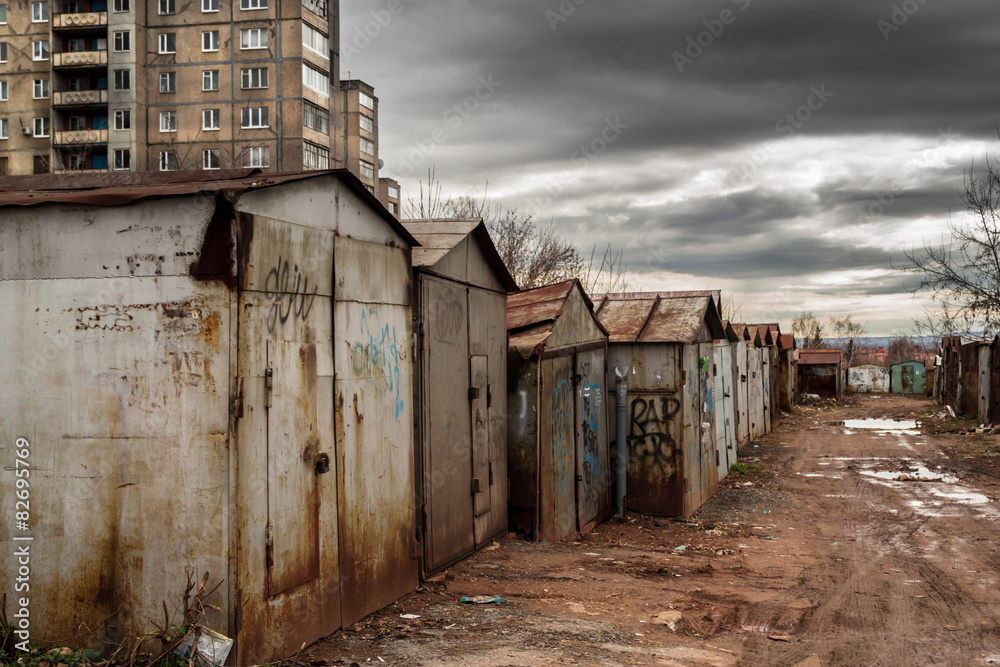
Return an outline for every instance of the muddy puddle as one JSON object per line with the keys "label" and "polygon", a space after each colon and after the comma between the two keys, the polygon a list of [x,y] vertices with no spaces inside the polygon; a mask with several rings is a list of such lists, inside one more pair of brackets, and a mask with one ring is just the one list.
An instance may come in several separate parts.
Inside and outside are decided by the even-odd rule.
{"label": "muddy puddle", "polygon": [[934,472],[923,466],[910,466],[907,471],[863,470],[859,471],[861,475],[887,480],[898,481],[934,481],[949,484],[954,484],[960,481],[958,477],[944,473]]}
{"label": "muddy puddle", "polygon": [[844,420],[840,425],[845,429],[844,433],[850,435],[857,431],[873,432],[879,434],[920,435],[920,423],[912,420],[869,419]]}

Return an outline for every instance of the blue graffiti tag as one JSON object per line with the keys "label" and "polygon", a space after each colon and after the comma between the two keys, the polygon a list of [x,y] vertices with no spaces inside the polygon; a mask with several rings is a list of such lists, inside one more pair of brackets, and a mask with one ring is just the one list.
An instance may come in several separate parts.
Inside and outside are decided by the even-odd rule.
{"label": "blue graffiti tag", "polygon": [[573,437],[572,408],[571,404],[572,396],[572,390],[569,380],[563,378],[552,391],[551,398],[552,426],[552,436],[555,459],[554,463],[558,473],[557,488],[560,495],[568,494],[570,490],[570,479],[566,467],[572,462],[570,447]]}
{"label": "blue graffiti tag", "polygon": [[[400,360],[405,358],[405,351],[398,347],[396,329],[387,325],[381,327],[378,323],[378,311],[374,306],[362,311],[361,328],[362,341],[355,343],[352,349],[352,364],[355,375],[368,377],[378,396],[392,395],[394,402],[395,418],[398,419],[404,407],[404,401],[400,391],[400,379],[401,373]],[[369,324],[369,315],[373,323]]]}

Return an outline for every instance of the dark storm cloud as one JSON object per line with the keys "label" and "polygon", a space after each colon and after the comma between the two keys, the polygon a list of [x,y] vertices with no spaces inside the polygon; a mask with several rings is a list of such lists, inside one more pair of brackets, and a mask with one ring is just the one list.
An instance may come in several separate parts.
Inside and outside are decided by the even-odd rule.
{"label": "dark storm cloud", "polygon": [[[402,10],[359,50],[354,35],[386,2],[341,3],[344,69],[374,85],[380,98],[381,150],[386,175],[403,177],[406,190],[433,164],[449,192],[462,192],[490,181],[492,191],[507,191],[504,203],[529,211],[586,247],[612,240],[638,272],[670,271],[714,278],[802,282],[819,272],[887,270],[900,251],[851,236],[861,223],[869,234],[897,232],[914,219],[943,219],[955,207],[967,153],[938,150],[943,146],[993,146],[1000,121],[1000,89],[991,83],[1000,67],[1000,7],[992,0],[596,0],[531,1],[447,0],[431,3],[401,0]],[[627,127],[582,169],[579,154],[613,121]],[[883,296],[900,290],[897,280],[862,280],[856,288]],[[854,149],[841,166],[817,150],[835,152],[841,144]],[[484,77],[498,83],[485,100],[473,98]],[[812,179],[794,179],[797,161],[812,171]],[[457,125],[447,119],[464,103],[469,110]],[[938,151],[923,161],[911,153],[929,148]],[[428,143],[435,129],[446,129],[445,140]],[[848,292],[832,285],[823,294]]]}

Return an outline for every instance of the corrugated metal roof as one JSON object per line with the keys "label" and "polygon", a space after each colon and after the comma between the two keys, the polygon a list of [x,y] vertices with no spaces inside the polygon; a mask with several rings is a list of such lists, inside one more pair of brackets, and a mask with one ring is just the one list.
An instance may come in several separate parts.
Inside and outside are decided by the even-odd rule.
{"label": "corrugated metal roof", "polygon": [[472,220],[442,219],[406,220],[401,223],[418,241],[421,247],[413,249],[412,261],[414,267],[432,267],[444,258],[453,248],[470,235],[479,240],[490,262],[490,266],[509,292],[518,292],[518,287],[498,253],[484,222],[481,218]]}
{"label": "corrugated metal roof", "polygon": [[817,365],[840,364],[842,359],[843,354],[842,350],[818,349],[803,349],[798,351],[798,361],[800,365]]}
{"label": "corrugated metal roof", "polygon": [[638,342],[691,343],[696,340],[703,324],[707,324],[712,338],[721,339],[726,335],[717,311],[715,297],[716,292],[710,291],[697,292],[623,293],[607,294],[596,297],[598,318],[608,331],[610,342]]}
{"label": "corrugated metal roof", "polygon": [[189,195],[205,192],[231,191],[238,196],[248,191],[303,180],[328,176],[336,176],[373,209],[411,246],[420,245],[403,226],[363,184],[354,174],[345,169],[274,173],[264,173],[259,170],[241,170],[146,172],[112,172],[96,174],[58,174],[0,177],[0,206],[29,206],[50,203],[82,204],[96,206],[123,206],[147,198]]}
{"label": "corrugated metal roof", "polygon": [[507,326],[509,332],[547,322],[554,322],[559,317],[576,280],[566,281],[509,295],[507,301]]}
{"label": "corrugated metal roof", "polygon": [[779,347],[786,350],[789,349],[795,349],[795,338],[793,334],[780,334]]}
{"label": "corrugated metal roof", "polygon": [[[507,326],[509,334],[509,345],[518,351],[526,358],[532,355],[542,346],[554,327],[555,322],[562,313],[570,294],[574,288],[578,289],[588,307],[593,312],[593,304],[576,278],[558,283],[508,295],[507,302]],[[595,315],[595,321],[600,329],[605,329]]]}

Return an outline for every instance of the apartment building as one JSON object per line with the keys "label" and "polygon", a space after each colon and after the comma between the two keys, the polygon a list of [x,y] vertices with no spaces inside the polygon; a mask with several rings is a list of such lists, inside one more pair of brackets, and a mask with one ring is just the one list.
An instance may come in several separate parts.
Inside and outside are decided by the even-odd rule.
{"label": "apartment building", "polygon": [[0,173],[18,174],[90,170],[174,170],[258,167],[277,172],[345,167],[347,157],[335,152],[339,87],[339,5],[337,0],[303,0],[299,3],[258,0],[60,0],[32,2],[8,0],[0,6]]}

